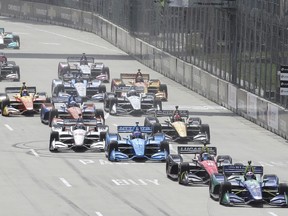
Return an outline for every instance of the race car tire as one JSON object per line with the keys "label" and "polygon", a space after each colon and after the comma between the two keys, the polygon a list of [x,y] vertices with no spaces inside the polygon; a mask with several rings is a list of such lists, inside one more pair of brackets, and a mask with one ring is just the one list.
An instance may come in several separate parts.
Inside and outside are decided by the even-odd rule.
{"label": "race car tire", "polygon": [[117,98],[109,98],[109,113],[111,114],[112,109],[115,103],[117,106]]}
{"label": "race car tire", "polygon": [[58,96],[60,92],[64,92],[65,90],[65,88],[63,84],[58,84],[60,85],[57,85],[54,89],[53,95]]}
{"label": "race car tire", "polygon": [[1,105],[3,100],[9,100],[9,98],[7,94],[5,93],[0,93],[0,108],[1,110]]}
{"label": "race car tire", "polygon": [[[160,110],[162,110],[162,101],[160,100],[154,100],[154,101],[153,105],[155,109]],[[159,108],[158,109],[158,107],[159,107]]]}
{"label": "race car tire", "polygon": [[100,132],[99,140],[102,141],[104,141],[106,138],[106,132]]}
{"label": "race car tire", "polygon": [[210,128],[208,124],[201,124],[200,132],[205,134],[206,132],[208,139],[208,143],[210,143],[211,136],[210,133]]}
{"label": "race car tire", "polygon": [[103,73],[107,75],[108,79],[109,80],[105,80],[102,82],[106,83],[109,83],[110,77],[110,71],[109,67],[104,67],[103,69]]}
{"label": "race car tire", "polygon": [[2,116],[5,116],[4,111],[4,110],[6,106],[10,106],[10,100],[8,99],[4,99],[3,101],[2,99],[1,108],[1,112]]}
{"label": "race car tire", "polygon": [[109,110],[109,99],[111,98],[115,98],[116,97],[115,93],[111,92],[106,92],[104,95],[104,107],[105,111]]}
{"label": "race car tire", "polygon": [[18,75],[18,79],[14,79],[13,81],[18,82],[20,81],[20,70],[19,66],[13,66],[12,71],[13,69],[13,73],[16,73]]}
{"label": "race car tire", "polygon": [[[266,174],[264,175],[263,176],[263,180],[266,179],[269,181],[267,182],[272,182],[270,183],[275,182],[276,182],[276,185],[274,186],[278,186],[279,184],[279,179],[277,175],[273,174]],[[266,182],[265,182],[266,184],[268,183]]]}
{"label": "race car tire", "polygon": [[159,91],[164,92],[166,96],[166,100],[168,100],[168,89],[166,84],[160,84],[159,89]]}
{"label": "race car tire", "polygon": [[244,166],[244,164],[242,163],[234,163],[234,166]]}
{"label": "race car tire", "polygon": [[96,109],[95,112],[95,117],[98,118],[103,118],[101,119],[105,120],[104,117],[104,111],[101,109]]}
{"label": "race car tire", "polygon": [[156,123],[152,124],[152,132],[153,134],[158,133],[162,131],[162,127],[160,123]]}
{"label": "race car tire", "polygon": [[189,164],[188,162],[184,162],[179,164],[178,177],[178,182],[179,184],[183,184],[185,185],[189,182],[184,182],[183,179],[183,175],[187,172],[189,172]]}
{"label": "race car tire", "polygon": [[58,152],[58,150],[56,149],[52,149],[52,144],[53,140],[58,141],[59,141],[59,133],[55,131],[53,131],[50,135],[49,147],[49,151],[52,152]]}
{"label": "race car tire", "polygon": [[160,144],[160,151],[166,151],[168,155],[170,154],[170,150],[169,143],[166,141],[161,141]]}
{"label": "race car tire", "polygon": [[288,195],[288,185],[285,183],[280,183],[278,189],[279,194],[281,195],[285,195],[285,193],[287,197]]}
{"label": "race car tire", "polygon": [[144,122],[144,126],[148,127],[152,127],[153,124],[158,123],[159,123],[159,121],[156,117],[148,116],[146,118],[145,116]]}
{"label": "race car tire", "polygon": [[114,140],[113,140],[109,143],[108,147],[107,151],[108,149],[108,160],[111,161],[110,158],[110,156],[113,150],[118,151],[118,142]]}
{"label": "race car tire", "polygon": [[222,201],[224,196],[227,192],[231,192],[231,183],[229,182],[222,182],[220,183],[219,194],[219,204],[223,205],[222,204]]}
{"label": "race car tire", "polygon": [[104,85],[100,85],[99,88],[99,93],[106,93],[106,86]]}
{"label": "race car tire", "polygon": [[224,159],[224,161],[229,161],[229,162],[232,166],[232,157],[229,155],[218,155],[216,159],[216,162],[219,163],[221,159]]}
{"label": "race car tire", "polygon": [[197,117],[190,117],[188,120],[189,124],[192,125],[202,125],[202,121],[201,118]]}
{"label": "race car tire", "polygon": [[52,127],[52,122],[55,117],[58,118],[59,114],[58,115],[58,110],[56,109],[51,109],[49,112],[49,124],[48,122],[49,127]]}
{"label": "race car tire", "polygon": [[15,35],[14,38],[14,40],[18,42],[19,46],[14,48],[16,49],[20,49],[20,37],[17,35]]}

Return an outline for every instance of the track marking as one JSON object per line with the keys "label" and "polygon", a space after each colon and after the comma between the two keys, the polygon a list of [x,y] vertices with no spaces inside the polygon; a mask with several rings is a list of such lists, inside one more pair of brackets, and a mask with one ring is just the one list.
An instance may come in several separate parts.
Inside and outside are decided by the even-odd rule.
{"label": "track marking", "polygon": [[67,180],[63,178],[59,178],[65,186],[69,187],[73,187],[72,186]]}
{"label": "track marking", "polygon": [[99,212],[95,212],[96,215],[99,216],[104,216]]}
{"label": "track marking", "polygon": [[267,212],[273,216],[278,216],[278,215],[272,212]]}
{"label": "track marking", "polygon": [[104,119],[106,119],[111,115],[108,113],[106,113],[104,117]]}
{"label": "track marking", "polygon": [[30,149],[30,150],[35,157],[39,157],[39,155],[34,149]]}
{"label": "track marking", "polygon": [[40,44],[49,45],[60,45],[60,43],[56,43],[50,42],[52,43],[46,42],[39,42]]}
{"label": "track marking", "polygon": [[119,125],[116,124],[112,124],[116,127]]}
{"label": "track marking", "polygon": [[4,124],[5,127],[11,131],[15,130],[7,124]]}
{"label": "track marking", "polygon": [[86,44],[100,48],[115,52],[116,53],[122,54],[124,53],[118,50],[114,49],[113,49],[109,47],[101,46],[94,43],[92,43],[78,39],[71,37],[61,34],[45,30],[37,28],[27,25],[26,26],[32,29],[34,29],[38,31],[54,35],[68,39],[82,43]]}

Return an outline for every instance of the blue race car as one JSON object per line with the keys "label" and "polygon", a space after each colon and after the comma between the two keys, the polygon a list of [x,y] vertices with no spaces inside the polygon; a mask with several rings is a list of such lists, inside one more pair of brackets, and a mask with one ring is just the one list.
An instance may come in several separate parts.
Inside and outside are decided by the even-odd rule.
{"label": "blue race car", "polygon": [[279,178],[275,175],[269,174],[268,176],[267,174],[263,176],[263,166],[253,166],[253,172],[244,173],[246,166],[228,165],[223,166],[223,174],[218,173],[213,174],[211,177],[209,189],[210,197],[216,200],[218,200],[221,205],[231,206],[238,205],[247,205],[261,207],[265,204],[271,205],[273,206],[288,207],[288,185],[284,183],[279,183]]}
{"label": "blue race car", "polygon": [[[169,147],[169,143],[165,139],[165,134],[161,133],[150,135],[152,132],[152,128],[150,127],[139,126],[137,121],[135,126],[117,126],[117,133],[107,133],[106,137],[105,148],[105,154],[109,161],[114,161],[133,160],[137,161],[142,160],[165,161],[170,152]],[[126,133],[131,134],[122,138],[119,133]]]}
{"label": "blue race car", "polygon": [[20,38],[19,36],[14,34],[10,32],[5,32],[5,30],[4,28],[0,28],[0,49],[9,48],[15,49],[19,49],[20,47]]}

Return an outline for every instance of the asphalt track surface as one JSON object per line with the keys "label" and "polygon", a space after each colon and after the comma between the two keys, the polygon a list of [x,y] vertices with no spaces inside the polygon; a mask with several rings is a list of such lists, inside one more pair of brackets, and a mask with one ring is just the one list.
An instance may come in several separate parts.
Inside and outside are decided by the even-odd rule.
{"label": "asphalt track surface", "polygon": [[[262,208],[242,207],[224,207],[209,198],[208,187],[191,186],[187,187],[181,185],[166,178],[165,169],[165,163],[137,163],[133,162],[125,163],[109,163],[105,157],[104,153],[92,152],[76,153],[72,152],[50,153],[48,147],[50,128],[40,123],[40,116],[30,117],[1,117],[0,116],[0,215],[27,215],[32,216],[47,215],[81,215],[112,216],[117,215],[136,216],[140,215],[175,216],[199,215],[204,216],[241,216],[245,215],[262,216],[287,216],[287,209],[266,206]],[[263,164],[265,173],[277,173],[283,183],[288,181],[288,145],[286,141],[278,136],[240,117],[167,78],[155,72],[134,60],[122,51],[100,38],[90,33],[52,25],[35,23],[1,17],[0,26],[20,35],[21,41],[21,50],[4,50],[10,60],[15,60],[21,70],[21,81],[26,81],[28,86],[36,86],[38,91],[46,91],[50,96],[51,80],[57,77],[57,66],[59,61],[65,60],[68,55],[78,55],[85,51],[88,55],[93,55],[110,67],[111,78],[117,78],[121,72],[136,72],[138,68],[150,74],[152,78],[160,78],[162,82],[168,84],[169,101],[164,104],[164,108],[171,109],[176,105],[189,110],[196,116],[200,116],[203,122],[210,125],[212,146],[217,146],[219,154],[230,154],[235,162],[245,162],[251,159],[255,165]],[[114,117],[107,115],[106,123],[110,126],[110,130],[114,132],[118,124],[132,125],[137,121],[143,122],[144,118],[128,117]],[[2,82],[0,86],[0,93],[7,86],[21,86],[21,82],[16,83]],[[177,143],[170,143],[171,153],[176,151]],[[109,83],[106,89],[110,89]]]}

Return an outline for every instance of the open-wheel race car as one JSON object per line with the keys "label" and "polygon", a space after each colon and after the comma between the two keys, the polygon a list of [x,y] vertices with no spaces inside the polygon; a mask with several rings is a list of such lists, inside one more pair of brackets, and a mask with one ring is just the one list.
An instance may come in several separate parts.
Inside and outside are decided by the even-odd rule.
{"label": "open-wheel race car", "polygon": [[[109,161],[128,161],[126,160],[144,161],[148,160],[155,161],[165,161],[170,151],[169,147],[169,143],[165,139],[164,134],[159,133],[152,136],[150,135],[151,131],[151,127],[139,126],[137,121],[135,126],[117,126],[117,133],[107,133],[106,137],[105,148],[105,154]],[[129,134],[125,136],[120,136],[124,133]]]}
{"label": "open-wheel race car", "polygon": [[65,94],[61,94],[57,97],[52,97],[50,103],[42,103],[40,113],[40,118],[42,123],[47,124],[51,127],[51,125],[55,119],[78,119],[80,114],[83,119],[88,119],[97,120],[97,123],[105,123],[104,114],[103,109],[96,108],[95,104],[90,102],[83,102],[81,97],[74,97],[70,95]]}
{"label": "open-wheel race car", "polygon": [[[186,145],[184,146],[177,146],[178,154],[172,154],[168,155],[166,162],[166,171],[167,177],[173,180],[178,180],[179,184],[187,185],[206,184],[208,185],[212,174],[217,173],[222,170],[223,165],[232,164],[232,158],[228,155],[218,155],[216,158],[217,152],[217,147],[207,147],[206,152],[203,152],[203,147],[199,146],[191,145]],[[207,138],[203,135],[199,135],[194,139],[198,139],[201,142]],[[193,157],[188,157],[188,155],[193,155]]]}
{"label": "open-wheel race car", "polygon": [[106,92],[106,86],[102,84],[102,81],[97,79],[91,80],[89,80],[81,78],[75,78],[75,77],[70,80],[67,80],[53,79],[52,82],[51,92],[52,96],[57,96],[60,94],[59,93],[63,92],[67,93],[71,95],[76,95],[86,100],[87,99],[101,101],[103,100],[104,93]]}
{"label": "open-wheel race car", "polygon": [[162,101],[156,98],[155,93],[144,93],[144,88],[140,86],[139,87],[133,86],[124,86],[122,87],[117,87],[114,93],[109,92],[104,95],[104,110],[112,115],[128,115],[126,114],[135,115],[141,115],[146,114],[153,113],[157,110],[162,110]]}
{"label": "open-wheel race car", "polygon": [[118,88],[116,87],[131,86],[137,86],[135,87],[142,86],[144,89],[144,93],[154,93],[156,98],[159,100],[166,101],[168,100],[168,91],[167,86],[166,84],[162,84],[160,80],[158,79],[150,79],[150,75],[148,74],[141,74],[142,78],[141,80],[137,80],[136,74],[128,73],[120,73],[120,78],[116,79],[112,79],[111,84],[111,92],[116,92],[114,91]]}
{"label": "open-wheel race car", "polygon": [[42,103],[46,103],[50,100],[45,92],[36,92],[36,87],[28,87],[24,90],[23,91],[18,87],[6,87],[5,89],[5,93],[1,93],[0,96],[1,106],[1,110],[2,116],[21,115],[33,115],[39,113],[40,109]]}
{"label": "open-wheel race car", "polygon": [[58,65],[58,78],[61,79],[67,79],[67,77],[71,76],[71,75],[80,73],[83,78],[88,79],[97,79],[102,81],[103,82],[109,82],[110,76],[110,72],[109,67],[107,67],[101,62],[95,62],[94,58],[90,56],[85,57],[85,60],[81,59],[81,56],[72,56],[68,57],[66,62],[60,62]]}
{"label": "open-wheel race car", "polygon": [[5,30],[4,28],[0,28],[0,49],[9,48],[15,49],[19,49],[20,47],[20,39],[19,35],[14,34],[11,32],[5,32]]}
{"label": "open-wheel race car", "polygon": [[215,200],[218,200],[221,205],[231,206],[242,205],[248,205],[257,207],[261,207],[265,204],[282,207],[288,207],[288,185],[285,183],[279,183],[279,179],[277,175],[273,174],[267,174],[263,175],[264,173],[262,166],[252,166],[253,171],[249,171],[245,173],[246,169],[246,166],[240,165],[227,165],[223,167],[223,173],[213,174],[211,177],[209,188],[209,196]]}
{"label": "open-wheel race car", "polygon": [[108,130],[108,126],[102,124],[98,124],[95,119],[81,119],[59,119],[53,122],[51,131],[50,135],[49,148],[50,152],[57,152],[63,150],[84,151],[89,150],[93,150],[104,151],[104,142],[106,134]]}
{"label": "open-wheel race car", "polygon": [[[166,134],[169,139],[173,141],[182,142],[193,141],[194,137],[200,133],[206,134],[209,142],[210,142],[210,128],[208,124],[202,124],[201,118],[197,117],[190,117],[188,110],[177,110],[177,115],[175,114],[175,110],[156,110],[155,116],[149,116],[145,117],[144,124],[145,126],[149,126],[153,127],[155,131],[161,131]],[[163,121],[164,120],[158,117],[169,117]]]}
{"label": "open-wheel race car", "polygon": [[0,82],[4,80],[7,81],[20,81],[20,67],[13,61],[8,61],[7,58],[4,53],[0,53]]}

